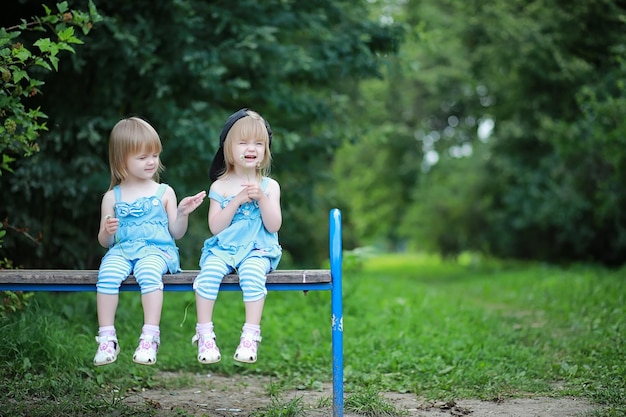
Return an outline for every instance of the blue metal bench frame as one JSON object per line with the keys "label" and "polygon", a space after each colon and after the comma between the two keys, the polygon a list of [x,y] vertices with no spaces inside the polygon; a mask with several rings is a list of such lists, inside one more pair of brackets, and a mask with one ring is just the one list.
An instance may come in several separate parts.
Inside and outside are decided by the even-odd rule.
{"label": "blue metal bench frame", "polygon": [[[342,291],[342,226],[340,210],[335,208],[330,211],[329,218],[329,236],[330,282],[306,282],[305,278],[302,282],[290,283],[268,282],[266,286],[269,291],[292,291],[296,290],[307,291],[321,290],[331,291],[331,317],[332,351],[333,399],[333,417],[343,417],[344,407],[343,374],[343,314]],[[23,279],[5,278],[26,270],[0,270],[0,291],[34,291],[67,292],[95,291],[95,285],[91,283],[65,283],[43,282],[29,282]],[[164,286],[164,291],[193,291],[192,283],[187,282],[183,283],[167,282]],[[220,290],[233,291],[240,291],[239,284],[234,282],[223,282]],[[121,291],[139,291],[137,283],[126,283],[121,286]],[[303,277],[307,277],[305,271],[293,271],[300,273]]]}

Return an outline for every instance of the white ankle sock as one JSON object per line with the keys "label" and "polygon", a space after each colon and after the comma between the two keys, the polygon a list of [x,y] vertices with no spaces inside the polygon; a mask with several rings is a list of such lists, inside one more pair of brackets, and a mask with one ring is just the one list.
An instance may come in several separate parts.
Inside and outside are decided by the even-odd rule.
{"label": "white ankle sock", "polygon": [[160,327],[156,325],[152,325],[144,324],[142,328],[142,333],[147,335],[154,336],[158,336],[160,333]]}
{"label": "white ankle sock", "polygon": [[[116,336],[116,331],[114,326],[101,326],[103,327],[99,327],[98,335],[101,337],[106,336]],[[114,342],[110,341],[108,343],[108,347],[112,349],[114,348],[115,344]]]}
{"label": "white ankle sock", "polygon": [[[148,335],[149,336],[158,337],[160,334],[160,330],[159,326],[155,325],[152,325],[144,324],[142,328],[142,334]],[[152,347],[157,349],[159,344],[154,341],[152,343]]]}
{"label": "white ankle sock", "polygon": [[212,322],[208,322],[210,323],[197,323],[196,328],[197,335],[198,334],[209,334],[213,331],[214,327]]}
{"label": "white ankle sock", "polygon": [[255,334],[260,334],[261,327],[259,326],[261,325],[257,325],[246,323],[245,323],[242,328],[243,333],[244,332],[247,332]]}
{"label": "white ankle sock", "polygon": [[116,334],[116,330],[114,326],[101,326],[103,327],[99,327],[99,330],[98,335],[101,336],[115,336]]}

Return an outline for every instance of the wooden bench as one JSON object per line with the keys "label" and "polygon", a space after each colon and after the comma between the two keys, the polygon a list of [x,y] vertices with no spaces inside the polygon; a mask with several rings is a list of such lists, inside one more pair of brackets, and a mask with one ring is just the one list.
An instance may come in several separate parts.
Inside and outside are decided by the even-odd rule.
{"label": "wooden bench", "polygon": [[[329,217],[329,248],[330,270],[277,270],[268,274],[266,285],[268,291],[303,291],[324,290],[331,291],[331,316],[333,399],[333,417],[343,417],[344,400],[343,385],[343,316],[342,293],[342,242],[341,213],[339,209],[331,209]],[[0,291],[39,291],[62,292],[95,291],[98,270],[14,269],[12,270],[0,270]],[[178,274],[167,274],[163,276],[164,291],[193,291],[192,284],[199,271],[184,271]],[[225,277],[221,285],[221,290],[232,291],[240,291],[238,277],[235,273]],[[139,287],[134,277],[130,275],[122,284],[120,291],[139,291]]]}

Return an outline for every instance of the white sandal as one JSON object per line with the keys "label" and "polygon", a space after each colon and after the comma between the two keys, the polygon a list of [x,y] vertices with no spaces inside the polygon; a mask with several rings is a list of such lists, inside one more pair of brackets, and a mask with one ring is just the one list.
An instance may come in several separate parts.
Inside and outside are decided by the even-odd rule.
{"label": "white sandal", "polygon": [[216,344],[216,336],[214,332],[199,334],[195,334],[192,338],[192,345],[197,342],[198,346],[198,353],[197,358],[199,362],[206,364],[216,363],[221,360],[221,355],[218,347]]}
{"label": "white sandal", "polygon": [[245,363],[252,363],[256,362],[257,358],[257,353],[258,343],[260,343],[262,339],[260,333],[242,332],[240,339],[240,343],[234,355],[234,360]]}
{"label": "white sandal", "polygon": [[133,356],[133,361],[136,363],[146,365],[154,365],[157,360],[157,352],[160,344],[160,340],[159,336],[147,335],[142,333],[139,340],[139,344]]}
{"label": "white sandal", "polygon": [[[93,361],[95,366],[98,366],[110,364],[116,361],[117,357],[120,353],[120,349],[117,337],[114,335],[108,335],[106,336],[96,336],[95,339],[99,344],[98,349]],[[113,348],[108,344],[113,341]]]}

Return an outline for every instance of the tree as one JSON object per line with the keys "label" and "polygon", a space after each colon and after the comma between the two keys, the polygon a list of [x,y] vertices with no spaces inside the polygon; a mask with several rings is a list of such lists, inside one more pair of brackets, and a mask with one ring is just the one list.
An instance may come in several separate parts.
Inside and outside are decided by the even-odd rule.
{"label": "tree", "polygon": [[623,152],[619,146],[624,136],[624,90],[621,86],[625,78],[623,62],[626,39],[623,20],[626,10],[621,2],[606,0],[600,1],[578,0],[565,5],[549,1],[515,2],[463,3],[465,13],[474,12],[464,36],[472,61],[473,74],[487,85],[497,102],[491,109],[496,120],[493,152],[488,164],[484,192],[494,196],[487,212],[489,228],[494,231],[488,238],[489,247],[496,255],[557,261],[592,261],[615,265],[626,261],[624,215],[615,207],[623,205],[626,195],[618,185],[622,180]]}
{"label": "tree", "polygon": [[[625,112],[624,103],[625,6],[620,2],[580,0],[566,3],[543,0],[525,1],[470,1],[448,0],[409,2],[399,14],[411,29],[397,59],[389,66],[388,77],[373,88],[374,81],[361,85],[369,100],[360,109],[374,123],[365,134],[346,145],[335,162],[338,188],[355,224],[361,243],[402,241],[404,237],[413,246],[452,254],[461,250],[482,250],[498,256],[553,261],[589,261],[617,265],[626,261],[624,202],[624,157],[623,145]],[[477,131],[491,123],[494,127],[485,145]],[[371,104],[385,102],[385,108]]]}
{"label": "tree", "polygon": [[[286,3],[282,1],[219,3],[191,0],[165,2],[114,0],[98,6],[104,19],[80,53],[45,80],[49,88],[39,104],[49,110],[49,129],[39,157],[19,162],[11,179],[2,178],[1,200],[13,199],[3,209],[16,224],[26,224],[43,235],[41,246],[30,249],[28,243],[8,235],[5,253],[20,254],[21,261],[31,266],[95,268],[103,252],[94,238],[98,223],[100,199],[108,184],[107,141],[110,128],[122,117],[133,113],[147,118],[159,131],[165,148],[162,157],[167,169],[162,177],[182,196],[209,186],[208,168],[217,147],[219,132],[228,114],[244,106],[256,109],[268,119],[274,131],[273,153],[275,165],[273,174],[282,184],[284,221],[280,239],[286,253],[301,264],[317,265],[326,255],[326,226],[328,209],[334,202],[316,196],[316,187],[326,179],[333,153],[351,127],[346,125],[347,92],[362,80],[379,75],[380,54],[393,53],[400,32],[398,27],[381,25],[368,19],[366,2],[336,1]],[[184,268],[196,267],[202,240],[209,236],[205,215],[192,218],[187,236],[179,242]]]}
{"label": "tree", "polygon": [[[39,76],[42,71],[57,71],[60,58],[60,52],[65,51],[75,53],[72,44],[82,44],[82,40],[75,34],[75,27],[81,29],[84,36],[88,34],[94,24],[100,19],[93,3],[89,2],[89,13],[70,9],[65,1],[57,4],[55,13],[49,8],[43,5],[44,17],[34,17],[30,20],[22,19],[21,23],[7,27],[0,27],[0,74],[2,78],[2,88],[0,88],[0,179],[3,171],[13,173],[12,165],[17,159],[29,157],[40,150],[38,141],[41,132],[48,130],[45,122],[46,114],[38,107],[28,107],[29,99],[40,94],[44,83]],[[0,306],[0,318],[24,307],[31,295],[18,292],[2,292],[3,302]],[[0,225],[0,248],[2,248],[8,222],[4,220]],[[13,268],[13,258],[1,257],[0,268]],[[31,237],[26,230],[13,230],[25,237]],[[32,31],[34,36],[24,36],[24,31]],[[53,34],[54,38],[44,37],[49,34]],[[28,40],[33,40],[29,45]]]}
{"label": "tree", "polygon": [[[75,28],[79,28],[85,36],[89,33],[94,23],[98,22],[100,18],[93,3],[89,1],[89,11],[71,10],[66,2],[57,3],[55,12],[43,4],[44,17],[36,16],[28,20],[22,18],[21,23],[0,28],[0,72],[2,79],[2,88],[0,88],[0,178],[3,171],[13,173],[12,164],[19,158],[26,158],[39,151],[39,139],[41,132],[47,131],[46,114],[39,106],[28,105],[41,93],[44,84],[42,71],[57,71],[60,60],[60,53],[64,51],[76,53],[72,45],[84,43],[75,33]],[[24,236],[34,240],[25,229],[17,229],[9,225],[5,218],[0,226],[0,248],[8,226]],[[12,265],[13,259],[5,257],[0,260],[0,267]],[[51,34],[55,36],[51,38],[46,36]]]}
{"label": "tree", "polygon": [[[6,27],[0,27],[0,72],[2,79],[2,87],[0,91],[0,176],[5,171],[12,171],[11,164],[17,158],[30,156],[39,150],[38,138],[41,131],[48,130],[45,121],[47,115],[38,107],[28,107],[23,103],[40,94],[44,82],[40,79],[41,69],[48,71],[57,71],[60,59],[59,54],[63,51],[76,53],[72,45],[84,43],[75,33],[75,27],[81,29],[84,35],[88,34],[94,24],[100,19],[93,2],[89,2],[89,12],[71,10],[66,2],[57,3],[55,13],[43,4],[44,17],[35,16],[30,20],[22,19],[21,23]],[[56,38],[45,37],[51,32]],[[29,45],[28,40],[34,41]]]}
{"label": "tree", "polygon": [[[446,187],[446,184],[434,184],[438,177],[429,173],[434,158],[444,159],[450,150],[470,148],[477,139],[477,125],[486,112],[480,104],[482,90],[471,77],[470,68],[460,36],[466,20],[458,13],[456,1],[406,2],[405,8],[395,8],[395,14],[390,17],[406,26],[408,35],[397,56],[389,57],[384,79],[362,82],[357,101],[363,127],[360,135],[345,143],[334,162],[337,185],[344,206],[348,207],[361,244],[381,243],[390,248],[402,248],[407,243],[418,241],[421,248],[437,249],[437,242],[443,239],[432,230],[417,229],[414,206],[431,205],[432,209],[449,202],[423,200],[420,188]],[[428,243],[421,240],[427,235],[432,239]]]}

